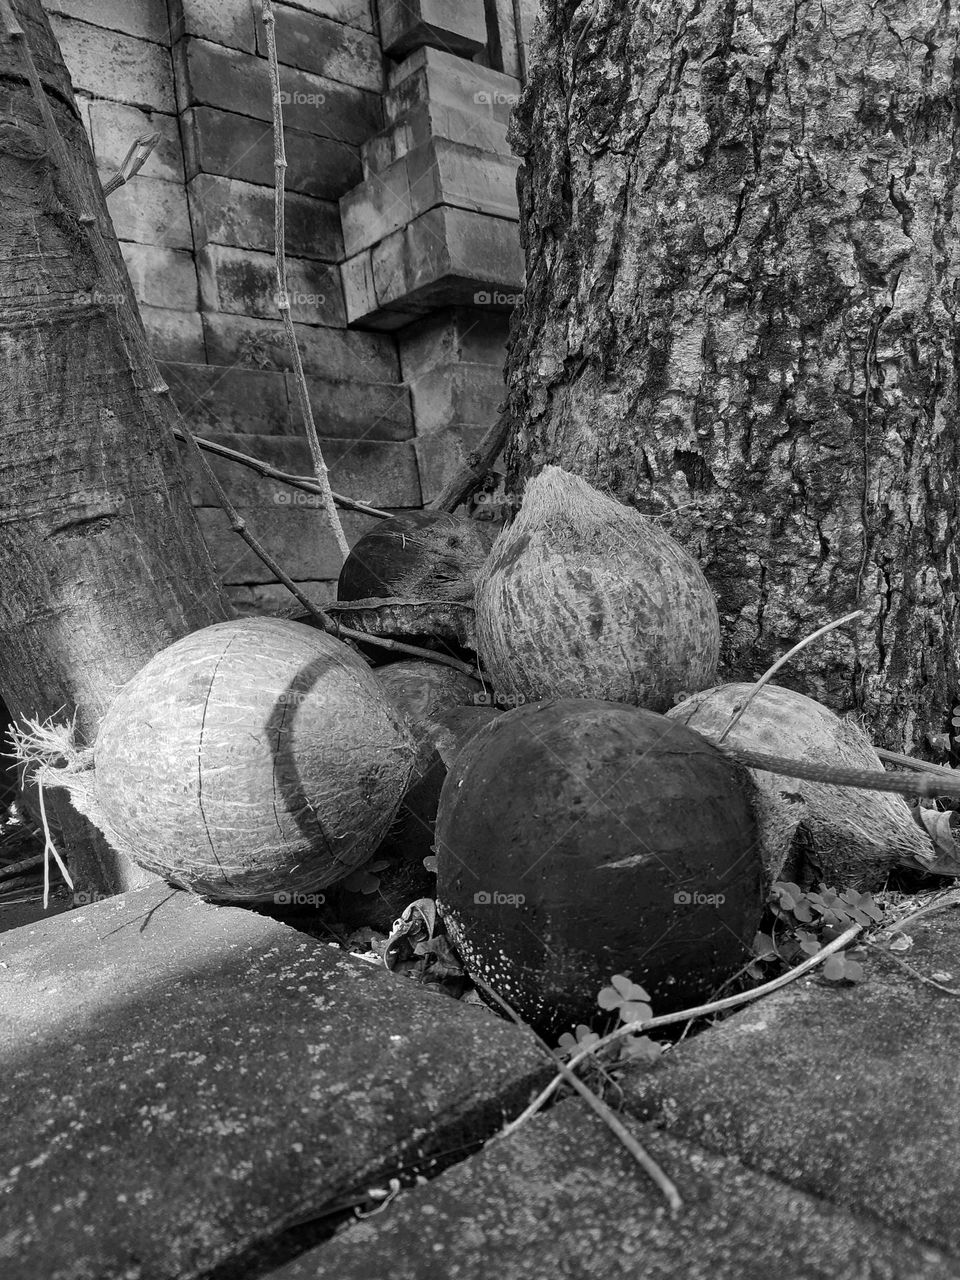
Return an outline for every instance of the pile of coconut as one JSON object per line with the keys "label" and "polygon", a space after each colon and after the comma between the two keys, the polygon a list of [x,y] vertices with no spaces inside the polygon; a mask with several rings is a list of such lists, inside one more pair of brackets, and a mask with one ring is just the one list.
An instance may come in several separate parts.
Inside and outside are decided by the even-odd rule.
{"label": "pile of coconut", "polygon": [[[551,1038],[595,1013],[596,992],[615,973],[630,973],[663,1012],[707,997],[744,964],[770,885],[779,879],[875,889],[895,866],[938,870],[931,843],[901,796],[826,781],[835,766],[884,777],[882,762],[859,724],[786,687],[716,683],[721,635],[715,600],[697,561],[653,521],[552,465],[528,483],[517,518],[495,538],[473,521],[429,511],[383,522],[356,544],[341,574],[334,620],[371,641],[352,644],[291,618],[246,618],[201,629],[163,650],[120,691],[91,748],[21,736],[21,753],[43,785],[63,786],[114,847],[177,886],[215,899],[257,903],[334,890],[366,867],[395,878],[383,929],[409,900],[432,898],[468,972]],[[761,753],[806,765],[807,778],[746,766]]]}

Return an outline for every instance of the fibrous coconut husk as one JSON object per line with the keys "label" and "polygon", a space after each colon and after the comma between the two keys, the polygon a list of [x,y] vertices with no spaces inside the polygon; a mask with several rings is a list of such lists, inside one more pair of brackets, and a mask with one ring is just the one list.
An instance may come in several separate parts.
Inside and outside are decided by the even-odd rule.
{"label": "fibrous coconut husk", "polygon": [[338,586],[339,600],[351,601],[379,598],[436,599],[472,601],[475,578],[493,542],[493,531],[474,520],[443,511],[424,510],[410,512],[378,523],[356,542],[341,570]]}
{"label": "fibrous coconut husk", "polygon": [[[292,622],[261,616],[220,623],[196,631],[160,652],[120,690],[101,723],[93,749],[49,751],[38,776],[43,785],[65,786],[75,807],[93,821],[113,847],[175,885],[221,900],[265,901],[280,895],[309,894],[343,878],[371,856],[392,821],[413,767],[415,748],[411,734],[360,657],[326,633]],[[32,759],[44,758],[41,742]]]}
{"label": "fibrous coconut husk", "polygon": [[498,690],[527,699],[578,697],[623,701],[661,712],[674,703],[679,692],[700,689],[715,679],[720,637],[719,622],[714,598],[697,562],[653,521],[592,488],[585,480],[549,465],[528,483],[517,519],[499,535],[477,580],[477,649]]}
{"label": "fibrous coconut husk", "polygon": [[[896,866],[924,866],[931,853],[930,841],[916,824],[906,803],[900,796],[802,780],[760,770],[751,770],[757,793],[757,815],[761,833],[764,871],[768,884],[783,879],[799,883],[821,880],[836,888],[878,889]],[[762,688],[724,740],[723,744],[828,766],[832,764],[883,771],[883,765],[864,731],[854,719],[840,717],[816,701],[790,689],[771,684]],[[754,686],[748,683],[731,683],[698,692],[666,713],[715,741]]]}
{"label": "fibrous coconut husk", "polygon": [[370,598],[345,602],[333,602],[325,606],[326,612],[342,626],[373,636],[397,639],[418,640],[422,645],[429,639],[448,642],[476,651],[475,607],[472,602],[444,600],[392,598],[388,599]]}

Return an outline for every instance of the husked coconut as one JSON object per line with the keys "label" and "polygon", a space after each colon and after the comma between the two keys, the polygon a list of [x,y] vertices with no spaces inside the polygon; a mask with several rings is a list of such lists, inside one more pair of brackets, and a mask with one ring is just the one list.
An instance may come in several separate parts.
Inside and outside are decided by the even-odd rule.
{"label": "husked coconut", "polygon": [[660,712],[672,705],[680,692],[703,688],[715,679],[721,637],[715,600],[697,561],[654,522],[593,488],[586,481],[550,465],[528,482],[516,521],[500,533],[476,581],[477,647],[484,666],[498,689],[526,700],[578,697],[628,702]]}
{"label": "husked coconut", "polygon": [[414,765],[415,746],[408,728],[362,660],[340,640],[295,622],[259,616],[220,623],[193,632],[157,654],[120,690],[103,719],[92,751],[80,752],[67,768],[42,767],[41,782],[68,788],[74,806],[89,817],[115,848],[174,884],[220,900],[268,901],[280,893],[311,893],[345,877],[372,854],[392,822]]}
{"label": "husked coconut", "polygon": [[[862,790],[794,778],[758,769],[751,770],[757,793],[757,816],[761,834],[762,859],[767,883],[782,879],[803,883],[815,878],[837,888],[877,889],[893,868],[904,865],[927,866],[931,852],[931,842],[914,821],[904,798],[894,794]],[[883,766],[866,734],[854,719],[842,718],[810,697],[770,683],[761,689],[725,739],[723,745],[823,765],[825,776],[831,766],[844,765],[883,773]],[[749,683],[730,683],[699,692],[674,707],[666,714],[716,741],[754,686]]]}

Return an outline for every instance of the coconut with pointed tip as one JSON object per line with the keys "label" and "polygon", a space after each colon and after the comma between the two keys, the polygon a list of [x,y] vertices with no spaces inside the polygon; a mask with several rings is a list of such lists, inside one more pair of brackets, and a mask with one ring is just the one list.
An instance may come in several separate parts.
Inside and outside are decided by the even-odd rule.
{"label": "coconut with pointed tip", "polygon": [[715,679],[721,636],[714,597],[697,562],[654,522],[593,488],[587,482],[552,465],[528,482],[517,519],[500,533],[476,581],[477,646],[482,662],[499,691],[527,699],[579,697],[629,702],[659,712],[674,704],[678,693],[703,688]]}

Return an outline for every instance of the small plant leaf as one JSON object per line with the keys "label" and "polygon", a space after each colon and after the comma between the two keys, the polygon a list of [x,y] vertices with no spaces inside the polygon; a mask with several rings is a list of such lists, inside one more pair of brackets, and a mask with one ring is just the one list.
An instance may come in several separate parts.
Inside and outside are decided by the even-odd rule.
{"label": "small plant leaf", "polygon": [[755,960],[765,960],[777,958],[777,952],[771,936],[758,932],[753,939],[752,948],[753,955]]}
{"label": "small plant leaf", "polygon": [[621,1050],[621,1057],[650,1062],[655,1061],[662,1052],[663,1046],[646,1036],[642,1035],[631,1035],[626,1037]]}
{"label": "small plant leaf", "polygon": [[864,976],[864,971],[862,966],[859,962],[849,959],[841,953],[829,957],[824,963],[822,971],[824,978],[830,981],[846,981],[857,982],[862,980]]}
{"label": "small plant leaf", "polygon": [[623,1002],[619,1007],[619,1016],[622,1023],[626,1024],[634,1022],[647,1021],[652,1018],[652,1010],[649,1004],[635,1001]]}
{"label": "small plant leaf", "polygon": [[611,980],[611,985],[620,993],[622,998],[626,1000],[636,1000],[645,1001],[649,1000],[648,994],[642,987],[635,983],[626,975],[616,973]]}

